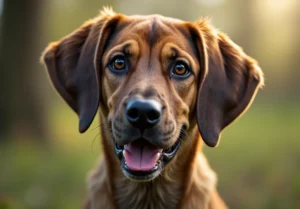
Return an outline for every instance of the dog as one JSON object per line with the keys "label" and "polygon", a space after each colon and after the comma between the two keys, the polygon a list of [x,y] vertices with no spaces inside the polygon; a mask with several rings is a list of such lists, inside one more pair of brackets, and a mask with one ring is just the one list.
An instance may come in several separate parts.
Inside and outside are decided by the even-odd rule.
{"label": "dog", "polygon": [[138,15],[128,16],[116,13],[112,9],[104,8],[99,16],[86,22],[72,33],[56,42],[50,43],[43,53],[42,58],[54,87],[67,103],[79,115],[79,132],[84,133],[89,127],[99,108],[101,136],[103,152],[99,165],[92,171],[88,181],[88,194],[84,209],[221,209],[228,208],[216,190],[216,175],[209,166],[202,150],[204,143],[211,147],[217,146],[221,131],[249,108],[258,90],[264,83],[263,73],[255,60],[250,57],[225,34],[217,30],[205,19],[200,19],[195,22],[188,22],[159,15]]}

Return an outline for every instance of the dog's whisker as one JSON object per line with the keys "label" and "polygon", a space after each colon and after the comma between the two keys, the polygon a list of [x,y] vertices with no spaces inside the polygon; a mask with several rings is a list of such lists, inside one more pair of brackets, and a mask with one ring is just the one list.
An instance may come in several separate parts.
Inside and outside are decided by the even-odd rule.
{"label": "dog's whisker", "polygon": [[89,133],[95,130],[99,130],[99,128],[101,128],[102,126],[102,128],[106,126],[107,124],[109,127],[109,123],[107,122],[101,122],[101,123],[97,125],[97,126],[90,129],[89,129],[88,133]]}
{"label": "dog's whisker", "polygon": [[182,129],[181,132],[182,136],[186,137],[188,139],[186,140],[191,140],[190,136],[189,135],[186,130]]}
{"label": "dog's whisker", "polygon": [[97,134],[96,135],[92,141],[91,146],[91,152],[95,157],[96,155],[97,154],[93,152],[93,148],[97,137],[100,136],[101,132],[100,132]]}

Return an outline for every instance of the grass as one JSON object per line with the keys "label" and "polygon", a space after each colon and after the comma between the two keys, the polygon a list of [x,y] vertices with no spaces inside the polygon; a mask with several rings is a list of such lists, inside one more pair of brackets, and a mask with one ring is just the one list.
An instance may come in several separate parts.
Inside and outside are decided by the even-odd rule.
{"label": "grass", "polygon": [[[217,148],[204,148],[213,169],[217,172],[219,178],[218,189],[231,209],[255,209],[259,208],[270,209],[280,209],[284,208],[295,209],[300,209],[300,154],[299,150],[300,144],[299,120],[300,110],[296,105],[292,104],[284,107],[279,104],[256,104],[248,111],[246,115],[225,130],[222,136],[220,144]],[[11,139],[12,143],[0,146],[0,209],[62,209],[80,208],[86,194],[85,181],[88,172],[97,161],[100,152],[99,133],[97,120],[92,126],[90,131],[83,135],[77,134],[77,119],[75,114],[69,111],[63,103],[49,111],[48,124],[52,132],[51,138],[52,144],[49,148],[43,148],[35,144],[20,140]]]}

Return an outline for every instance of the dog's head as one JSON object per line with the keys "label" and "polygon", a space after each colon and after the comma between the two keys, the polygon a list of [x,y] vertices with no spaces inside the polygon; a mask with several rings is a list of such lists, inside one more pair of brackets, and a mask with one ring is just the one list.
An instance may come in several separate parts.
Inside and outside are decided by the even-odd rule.
{"label": "dog's head", "polygon": [[249,107],[259,87],[263,85],[263,78],[262,73],[256,62],[248,56],[224,34],[219,32],[202,20],[192,23],[157,15],[143,16],[127,16],[116,14],[110,10],[106,10],[98,17],[89,21],[68,36],[57,42],[50,44],[44,53],[43,59],[55,88],[71,107],[79,116],[79,132],[87,131],[97,111],[100,102],[102,111],[110,126],[112,139],[117,157],[120,159],[123,173],[128,177],[135,180],[151,180],[160,174],[163,169],[175,155],[180,146],[184,132],[191,129],[197,124],[202,137],[206,144],[213,147],[217,145],[221,131]]}

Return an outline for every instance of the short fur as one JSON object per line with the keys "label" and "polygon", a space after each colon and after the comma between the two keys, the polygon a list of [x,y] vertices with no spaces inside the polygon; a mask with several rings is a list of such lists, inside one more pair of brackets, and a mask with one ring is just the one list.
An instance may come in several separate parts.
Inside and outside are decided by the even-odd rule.
{"label": "short fur", "polygon": [[[88,21],[72,33],[58,41],[50,44],[43,54],[42,59],[48,70],[51,81],[59,93],[79,116],[79,129],[82,133],[89,127],[98,109],[100,110],[101,136],[103,147],[103,155],[99,163],[90,175],[88,182],[88,197],[84,209],[223,209],[227,208],[216,190],[216,175],[211,169],[202,151],[203,142],[212,147],[218,145],[220,132],[247,109],[252,102],[259,88],[263,86],[263,75],[256,61],[247,55],[223,33],[218,31],[203,19],[192,23],[157,15],[145,16],[127,16],[115,13],[110,9],[105,8],[98,17]],[[165,141],[158,140],[154,143],[166,148],[173,144],[180,133],[180,124],[185,124],[188,128],[181,139],[182,143],[178,152],[175,157],[155,180],[148,182],[135,182],[126,178],[120,170],[120,163],[115,155],[113,145],[113,137],[126,139],[137,133],[127,131],[129,127],[122,117],[122,104],[133,94],[145,97],[152,96],[166,105],[166,122],[150,132],[144,131],[146,135],[156,134],[154,138],[158,139],[165,135],[165,129],[174,134]],[[164,71],[164,66],[172,56],[177,54],[182,54],[189,60],[194,72],[193,78],[189,78],[183,81],[175,81],[169,78],[169,74]],[[129,52],[132,63],[132,68],[125,77],[119,78],[109,72],[106,64],[114,50],[121,46]],[[109,121],[114,121],[113,128],[109,126]],[[117,129],[122,129],[119,135]]]}

